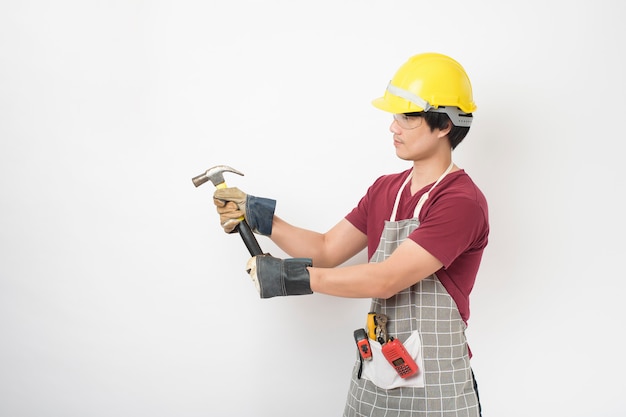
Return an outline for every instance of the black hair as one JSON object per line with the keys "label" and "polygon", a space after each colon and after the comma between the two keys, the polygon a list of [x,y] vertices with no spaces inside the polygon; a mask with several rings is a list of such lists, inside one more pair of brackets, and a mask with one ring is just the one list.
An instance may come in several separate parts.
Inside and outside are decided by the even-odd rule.
{"label": "black hair", "polygon": [[[444,130],[450,126],[451,128],[448,134],[448,139],[452,149],[455,149],[463,140],[469,132],[470,127],[455,126],[452,122],[447,114],[443,113],[434,112],[420,112],[406,113],[407,116],[414,117],[420,117],[424,118],[431,131],[434,131],[435,129]],[[467,116],[473,116],[470,112]]]}

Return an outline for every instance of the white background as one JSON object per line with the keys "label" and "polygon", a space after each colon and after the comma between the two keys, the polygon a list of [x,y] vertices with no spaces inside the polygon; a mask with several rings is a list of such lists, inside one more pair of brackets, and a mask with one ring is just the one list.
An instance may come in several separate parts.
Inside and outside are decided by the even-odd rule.
{"label": "white background", "polygon": [[[489,198],[492,232],[472,298],[472,315],[468,330],[485,416],[618,416],[625,409],[623,332],[624,176],[621,168],[626,93],[622,4],[617,1],[355,1],[67,1],[4,0],[0,9],[0,416],[338,416],[342,413],[355,353],[352,331],[364,325],[370,301],[341,299],[318,295],[260,300],[243,268],[249,256],[239,236],[223,234],[211,201],[212,184],[195,189],[190,178],[219,163],[244,171],[245,177],[226,174],[228,183],[253,194],[278,199],[277,214],[296,225],[325,232],[349,212],[376,177],[408,168],[395,154],[388,128],[391,118],[370,105],[408,56],[435,50],[459,59],[471,77],[478,108],[470,134],[455,152],[455,161],[471,175]],[[259,244],[275,256],[285,255],[262,236]]]}

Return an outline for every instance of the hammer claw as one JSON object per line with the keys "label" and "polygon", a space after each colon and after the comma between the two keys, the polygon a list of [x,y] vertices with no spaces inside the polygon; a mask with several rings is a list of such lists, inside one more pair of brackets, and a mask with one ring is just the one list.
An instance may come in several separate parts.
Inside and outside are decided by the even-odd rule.
{"label": "hammer claw", "polygon": [[221,184],[225,182],[223,175],[224,172],[231,172],[243,176],[244,174],[237,170],[231,167],[224,165],[219,165],[208,169],[206,172],[195,177],[192,180],[195,186],[197,187],[210,180],[216,187]]}
{"label": "hammer claw", "polygon": [[[209,169],[204,173],[192,178],[193,184],[197,187],[208,181],[212,182],[216,188],[225,188],[226,184],[223,175],[224,172],[231,172],[243,176],[244,174],[226,165],[218,165]],[[258,243],[246,220],[243,218],[236,228],[243,240],[251,256],[255,256],[263,254],[263,252]]]}

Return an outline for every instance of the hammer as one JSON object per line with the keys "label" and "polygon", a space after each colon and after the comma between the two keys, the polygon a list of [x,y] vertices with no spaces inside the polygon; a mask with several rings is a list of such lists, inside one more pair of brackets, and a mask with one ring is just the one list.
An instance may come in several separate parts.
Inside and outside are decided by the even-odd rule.
{"label": "hammer", "polygon": [[[244,174],[228,166],[222,165],[218,165],[209,169],[204,173],[192,178],[193,184],[197,187],[208,181],[212,182],[216,188],[227,188],[223,175],[224,172],[231,172],[243,176]],[[240,222],[234,230],[237,230],[244,242],[251,256],[263,255],[263,253],[250,227],[244,218],[240,217]]]}

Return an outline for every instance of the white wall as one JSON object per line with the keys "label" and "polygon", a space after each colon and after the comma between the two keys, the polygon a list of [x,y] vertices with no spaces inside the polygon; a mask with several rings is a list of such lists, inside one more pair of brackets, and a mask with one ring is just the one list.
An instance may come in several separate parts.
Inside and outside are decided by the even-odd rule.
{"label": "white wall", "polygon": [[[227,164],[247,174],[226,176],[230,185],[278,200],[278,214],[297,225],[325,232],[354,206],[375,177],[407,168],[395,155],[388,130],[390,118],[370,105],[400,65],[415,52],[436,51],[456,57],[471,75],[478,109],[470,135],[455,153],[455,160],[472,175],[490,200],[492,234],[472,299],[469,333],[485,416],[616,416],[625,409],[623,325],[624,175],[621,168],[625,83],[623,9],[618,1],[431,2],[407,1],[138,1],[15,1],[0,3],[0,416],[336,416],[342,413],[355,351],[351,331],[363,325],[370,301],[337,299],[321,295],[259,300],[243,268],[249,255],[239,237],[222,233],[211,202],[212,185],[194,188],[190,179],[213,165]],[[260,245],[275,256],[285,256],[264,237]]]}

